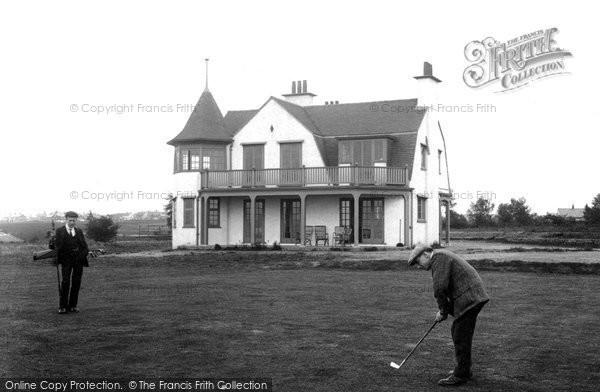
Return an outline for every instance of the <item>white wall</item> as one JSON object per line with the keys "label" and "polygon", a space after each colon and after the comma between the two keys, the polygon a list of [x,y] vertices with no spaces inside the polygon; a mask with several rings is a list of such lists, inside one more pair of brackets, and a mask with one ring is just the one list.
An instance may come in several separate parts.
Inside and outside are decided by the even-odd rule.
{"label": "white wall", "polygon": [[404,243],[404,229],[405,225],[404,212],[404,199],[400,197],[395,197],[387,196],[384,200],[385,229],[384,234],[385,245],[394,246],[399,242]]}
{"label": "white wall", "polygon": [[[435,113],[428,111],[424,118],[418,133],[413,165],[413,173],[410,186],[414,188],[413,195],[413,244],[423,243],[430,244],[439,240],[439,226],[440,222],[439,211],[439,192],[449,192],[448,175],[448,169],[446,163],[445,148],[441,133],[438,126],[438,118]],[[418,205],[417,198],[419,194],[427,197],[427,203],[426,222],[418,222]],[[429,147],[427,170],[421,170],[421,144],[426,144],[426,139]],[[441,175],[438,164],[438,150],[442,150]]]}
{"label": "white wall", "polygon": [[[175,210],[176,226],[172,230],[172,248],[175,249],[181,246],[188,246],[192,247],[197,245],[196,238],[197,228],[196,230],[197,223],[197,211],[195,211],[194,218],[194,228],[183,228],[184,204],[182,197],[177,197],[175,204]],[[194,200],[194,205],[196,210],[196,200]]]}
{"label": "white wall", "polygon": [[[243,169],[243,143],[265,143],[264,152],[265,168],[280,168],[280,141],[303,141],[302,148],[302,164],[307,167],[324,166],[323,160],[314,140],[313,134],[284,109],[274,100],[270,100],[234,137],[232,152],[232,170],[238,170]],[[274,131],[270,130],[273,125]]]}

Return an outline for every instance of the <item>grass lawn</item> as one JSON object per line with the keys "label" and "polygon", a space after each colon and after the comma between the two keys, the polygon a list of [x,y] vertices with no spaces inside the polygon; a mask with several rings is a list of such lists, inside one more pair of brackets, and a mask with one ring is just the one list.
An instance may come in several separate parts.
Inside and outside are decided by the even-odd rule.
{"label": "grass lawn", "polygon": [[[1,342],[0,377],[234,377],[271,377],[276,391],[413,391],[437,389],[436,381],[453,367],[453,348],[450,337],[450,320],[435,328],[400,372],[389,367],[390,361],[400,362],[433,321],[436,310],[429,273],[405,269],[360,270],[310,267],[323,255],[291,252],[202,252],[198,254],[140,258],[100,257],[85,269],[80,297],[81,314],[57,315],[57,285],[55,267],[32,261],[16,252],[3,253],[0,265],[0,327],[4,334]],[[484,391],[559,390],[596,390],[600,379],[600,276],[481,271],[492,300],[479,316],[474,342],[474,380],[460,389]]]}

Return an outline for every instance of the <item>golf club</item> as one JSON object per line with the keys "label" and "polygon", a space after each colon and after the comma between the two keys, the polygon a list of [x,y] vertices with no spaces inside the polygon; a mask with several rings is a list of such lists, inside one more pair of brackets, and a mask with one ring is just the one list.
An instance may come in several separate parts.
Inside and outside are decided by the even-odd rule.
{"label": "golf club", "polygon": [[400,369],[409,358],[425,338],[433,329],[438,322],[437,319],[433,324],[420,340],[418,342],[405,359],[399,365],[394,362],[390,362],[390,366],[396,369]]}

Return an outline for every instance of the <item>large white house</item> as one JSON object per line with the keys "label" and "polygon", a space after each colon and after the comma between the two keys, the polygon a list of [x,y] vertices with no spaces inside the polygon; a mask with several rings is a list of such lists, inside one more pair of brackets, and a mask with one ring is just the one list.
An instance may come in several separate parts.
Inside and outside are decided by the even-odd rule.
{"label": "large white house", "polygon": [[425,63],[423,76],[414,77],[420,86],[418,98],[356,103],[327,102],[319,105],[313,104],[315,94],[308,92],[306,81],[293,82],[291,93],[279,98],[271,97],[257,110],[229,111],[224,118],[210,91],[206,87],[182,132],[168,142],[174,150],[173,248],[220,244],[280,244],[324,245],[326,236],[331,247],[336,244],[393,246],[448,241],[449,219],[442,228],[442,213],[448,215],[451,193],[444,136],[435,111],[426,108],[433,104],[440,80],[433,76],[431,64]]}

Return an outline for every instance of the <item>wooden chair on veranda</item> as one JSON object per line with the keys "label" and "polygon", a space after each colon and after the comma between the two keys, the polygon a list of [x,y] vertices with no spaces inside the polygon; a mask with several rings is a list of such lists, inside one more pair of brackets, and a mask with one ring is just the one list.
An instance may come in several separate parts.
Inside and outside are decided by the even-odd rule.
{"label": "wooden chair on veranda", "polygon": [[317,247],[319,245],[319,241],[323,241],[323,246],[329,245],[329,240],[327,231],[326,226],[316,226],[314,227],[315,239],[315,243]]}
{"label": "wooden chair on veranda", "polygon": [[314,227],[312,226],[305,226],[305,232],[304,241],[304,245],[312,245],[312,238],[314,230]]}

